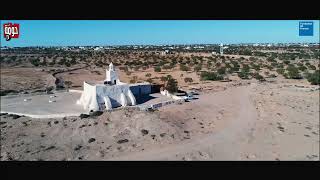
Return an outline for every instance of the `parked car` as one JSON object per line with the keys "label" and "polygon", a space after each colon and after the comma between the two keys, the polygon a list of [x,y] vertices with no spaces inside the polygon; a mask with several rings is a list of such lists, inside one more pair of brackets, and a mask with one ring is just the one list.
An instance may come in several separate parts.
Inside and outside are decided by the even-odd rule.
{"label": "parked car", "polygon": [[182,98],[186,101],[192,100],[194,98],[192,93],[187,93],[187,95]]}

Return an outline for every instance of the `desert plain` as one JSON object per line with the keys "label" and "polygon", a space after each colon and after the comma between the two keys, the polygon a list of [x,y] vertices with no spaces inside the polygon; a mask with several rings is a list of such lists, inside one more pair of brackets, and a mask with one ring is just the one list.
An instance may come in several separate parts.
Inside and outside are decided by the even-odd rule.
{"label": "desert plain", "polygon": [[[141,65],[130,65],[124,59],[143,58],[143,54],[135,53],[119,54],[93,55],[82,62],[81,58],[76,58],[76,63],[66,66],[62,63],[49,65],[55,57],[48,57],[47,65],[42,64],[46,56],[40,53],[29,58],[30,52],[22,57],[21,52],[15,52],[15,60],[21,58],[18,65],[7,59],[12,56],[13,52],[8,52],[3,55],[1,63],[1,86],[2,96],[20,95],[44,92],[45,88],[55,85],[55,78],[59,77],[70,83],[68,88],[81,90],[83,81],[88,80],[99,80],[103,79],[107,63],[112,61],[118,63],[117,70],[122,81],[130,83],[141,81],[147,81],[160,84],[166,80],[160,77],[169,75],[176,79],[180,89],[196,91],[195,99],[188,102],[173,104],[151,111],[142,111],[132,108],[121,108],[86,117],[72,116],[57,118],[33,118],[13,114],[1,113],[1,161],[24,160],[38,161],[56,160],[60,161],[87,160],[264,160],[280,161],[285,160],[319,160],[319,85],[310,83],[306,78],[290,78],[290,73],[286,74],[274,68],[268,68],[272,62],[277,65],[282,64],[278,69],[284,69],[291,64],[297,67],[300,62],[314,70],[319,70],[319,62],[315,59],[309,61],[291,60],[288,65],[279,58],[275,58],[274,62],[255,56],[227,55],[226,62],[219,56],[211,59],[212,55],[208,53],[198,54],[194,56],[190,53],[184,53],[177,55],[157,56],[155,61],[161,64],[161,71],[148,64],[144,65],[145,59]],[[238,72],[228,72],[230,67],[226,64],[231,61],[240,61],[240,69],[251,62],[262,62],[261,69],[255,68],[254,72],[246,78]],[[222,67],[226,67],[226,72],[217,72],[228,80],[207,80],[202,78],[201,71],[215,71]],[[187,69],[179,64],[189,67],[190,63],[182,63],[189,59],[202,67],[193,70],[192,66]],[[28,60],[33,58],[39,58],[40,65]],[[172,59],[178,59],[177,64],[170,64]],[[103,56],[102,63],[95,62]],[[256,78],[259,73],[264,79]],[[167,63],[173,66],[164,68]],[[300,70],[302,76],[306,70]],[[184,80],[191,77],[192,81]],[[56,57],[58,61],[62,57]]]}

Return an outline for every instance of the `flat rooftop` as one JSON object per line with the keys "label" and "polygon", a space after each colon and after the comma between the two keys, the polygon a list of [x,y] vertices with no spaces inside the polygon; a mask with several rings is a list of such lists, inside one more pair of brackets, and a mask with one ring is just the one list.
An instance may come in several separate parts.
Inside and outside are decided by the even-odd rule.
{"label": "flat rooftop", "polygon": [[172,98],[166,96],[159,93],[152,93],[154,94],[145,95],[138,98],[136,98],[137,104],[138,105],[145,106],[146,104],[146,106],[159,103],[162,102],[173,100]]}

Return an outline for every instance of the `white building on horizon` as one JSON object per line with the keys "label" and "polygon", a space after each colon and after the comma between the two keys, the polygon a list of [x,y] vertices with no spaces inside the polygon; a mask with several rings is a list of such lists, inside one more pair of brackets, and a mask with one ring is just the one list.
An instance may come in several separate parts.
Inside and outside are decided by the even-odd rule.
{"label": "white building on horizon", "polygon": [[220,47],[220,55],[223,55],[223,44],[221,42]]}

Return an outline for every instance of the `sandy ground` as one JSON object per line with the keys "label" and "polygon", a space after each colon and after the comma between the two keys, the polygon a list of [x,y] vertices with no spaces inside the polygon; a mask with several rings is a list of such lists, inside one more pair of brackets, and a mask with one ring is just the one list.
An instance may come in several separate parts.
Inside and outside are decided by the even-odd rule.
{"label": "sandy ground", "polygon": [[5,96],[1,97],[1,112],[6,113],[12,114],[23,115],[35,118],[45,118],[71,116],[78,116],[83,113],[88,113],[88,110],[84,110],[83,106],[76,104],[76,101],[80,99],[82,93],[76,92],[56,92],[53,94],[45,94],[35,95],[31,94],[25,95],[21,95]]}
{"label": "sandy ground", "polygon": [[171,105],[154,112],[144,112],[133,110],[119,110],[112,112],[106,112],[100,116],[81,119],[77,117],[46,119],[34,119],[26,117],[17,118],[7,115],[1,115],[1,160],[319,160],[319,90],[313,90],[294,85],[301,84],[298,80],[289,82],[261,83],[252,83],[248,85],[230,86],[227,82],[225,86],[211,91],[200,91],[199,99],[180,105]]}
{"label": "sandy ground", "polygon": [[89,71],[89,68],[84,68],[86,69],[81,69],[70,72],[59,73],[57,76],[57,77],[61,77],[66,81],[71,81],[72,83],[71,88],[74,89],[83,90],[83,81],[91,82],[102,81],[105,79],[105,69],[101,68],[91,69]]}
{"label": "sandy ground", "polygon": [[9,90],[24,91],[38,89],[43,89],[46,87],[54,85],[54,81],[55,81],[54,77],[50,74],[44,71],[40,68],[0,68],[1,74],[0,79],[1,77],[1,90]]}

